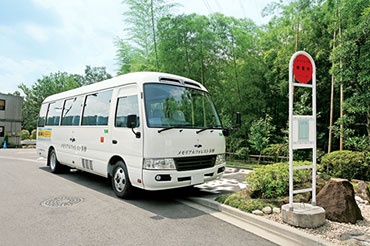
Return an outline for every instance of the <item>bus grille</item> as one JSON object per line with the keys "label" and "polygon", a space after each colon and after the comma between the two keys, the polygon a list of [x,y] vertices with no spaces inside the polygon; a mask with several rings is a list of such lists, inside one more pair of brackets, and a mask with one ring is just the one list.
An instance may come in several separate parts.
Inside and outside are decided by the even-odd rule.
{"label": "bus grille", "polygon": [[206,156],[184,157],[180,158],[174,158],[174,159],[176,166],[177,171],[185,171],[202,169],[207,168],[214,167],[216,159],[216,155],[208,155]]}

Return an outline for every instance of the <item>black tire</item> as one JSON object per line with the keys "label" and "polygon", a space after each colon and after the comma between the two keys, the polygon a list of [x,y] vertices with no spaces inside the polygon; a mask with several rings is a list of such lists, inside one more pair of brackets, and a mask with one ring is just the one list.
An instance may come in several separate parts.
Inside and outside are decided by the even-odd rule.
{"label": "black tire", "polygon": [[117,161],[114,166],[111,180],[112,188],[117,197],[122,198],[128,198],[132,194],[133,188],[129,179],[127,168],[123,161]]}
{"label": "black tire", "polygon": [[61,173],[65,172],[70,169],[60,163],[57,158],[56,153],[54,149],[51,149],[49,153],[48,160],[48,166],[49,166],[52,173]]}

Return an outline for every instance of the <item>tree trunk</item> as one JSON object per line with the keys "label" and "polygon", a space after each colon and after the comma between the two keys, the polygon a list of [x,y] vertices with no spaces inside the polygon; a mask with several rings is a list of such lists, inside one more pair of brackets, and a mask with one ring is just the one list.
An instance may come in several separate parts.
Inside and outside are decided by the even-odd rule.
{"label": "tree trunk", "polygon": [[[186,34],[184,34],[183,43],[184,41],[185,49],[186,60],[187,66],[187,77],[190,78],[190,66],[189,57],[188,48],[188,44],[186,38],[187,40]],[[184,33],[186,33],[185,31]]]}
{"label": "tree trunk", "polygon": [[159,71],[159,67],[158,56],[157,50],[156,33],[155,28],[154,15],[153,4],[153,0],[151,0],[151,19],[152,23],[153,39],[155,52],[156,64],[156,70]]}
{"label": "tree trunk", "polygon": [[205,86],[206,86],[205,83],[204,68],[204,63],[203,48],[203,43],[201,39],[200,43],[201,53],[200,57],[201,59],[201,84]]}
{"label": "tree trunk", "polygon": [[[343,102],[344,98],[343,87],[343,79],[341,74],[340,79],[340,118],[344,117],[343,116]],[[343,123],[341,123],[340,126],[340,151],[344,150],[343,149]],[[341,21],[341,16],[339,11],[339,36],[340,42],[342,42],[341,40],[342,36]],[[340,57],[340,70],[342,74],[342,60]],[[338,9],[339,7],[340,1],[338,0]],[[341,47],[341,44],[340,45]]]}
{"label": "tree trunk", "polygon": [[261,150],[259,154],[258,163],[257,162],[258,166],[260,163],[262,152]]}
{"label": "tree trunk", "polygon": [[[299,32],[300,18],[300,14],[298,11],[298,21],[296,31],[296,36],[295,51],[296,53],[298,50],[298,46],[299,36]],[[295,87],[293,85],[292,90],[292,95],[294,101],[294,91]],[[295,77],[293,74],[293,84],[295,81]]]}
{"label": "tree trunk", "polygon": [[[334,100],[334,87],[335,79],[334,72],[332,73],[331,84],[331,96],[330,113],[330,119],[329,132],[328,149],[328,153],[332,152],[331,151],[332,139],[332,132],[333,118]],[[334,30],[333,41],[333,50],[335,49],[336,35],[336,29]],[[332,66],[334,69],[334,63],[333,61]]]}
{"label": "tree trunk", "polygon": [[241,94],[239,82],[237,68],[236,57],[235,50],[234,37],[231,33],[232,43],[232,51],[234,70],[235,81],[236,81],[238,93],[240,104],[240,105],[244,105],[242,103],[242,99]]}

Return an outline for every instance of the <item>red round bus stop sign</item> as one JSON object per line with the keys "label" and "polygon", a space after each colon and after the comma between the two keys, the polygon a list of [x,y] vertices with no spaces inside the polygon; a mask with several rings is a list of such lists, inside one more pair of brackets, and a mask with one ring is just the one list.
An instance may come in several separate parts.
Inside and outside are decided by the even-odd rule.
{"label": "red round bus stop sign", "polygon": [[308,57],[307,57],[304,55],[298,55],[295,59],[293,63],[293,72],[295,76],[295,77],[300,83],[304,83],[305,84],[311,80],[313,71],[312,70],[312,66],[311,62]]}

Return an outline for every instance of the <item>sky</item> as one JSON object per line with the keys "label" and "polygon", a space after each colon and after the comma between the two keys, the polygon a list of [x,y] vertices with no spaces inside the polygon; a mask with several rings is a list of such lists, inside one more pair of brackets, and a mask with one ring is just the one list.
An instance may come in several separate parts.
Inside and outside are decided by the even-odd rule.
{"label": "sky", "polygon": [[[115,76],[118,69],[115,59],[116,51],[114,40],[118,38],[126,38],[127,34],[124,31],[123,13],[129,9],[119,0],[0,0],[0,93],[11,93],[17,90],[20,91],[17,86],[22,83],[30,86],[43,76],[60,71],[72,74],[83,74],[86,65],[106,67],[109,73]],[[263,9],[272,0],[176,0],[183,6],[178,7],[174,14],[188,14],[195,13],[203,15],[219,12],[227,16],[233,16],[239,18],[251,18],[257,25],[265,24],[269,21],[269,17],[262,17],[261,13]]]}

